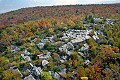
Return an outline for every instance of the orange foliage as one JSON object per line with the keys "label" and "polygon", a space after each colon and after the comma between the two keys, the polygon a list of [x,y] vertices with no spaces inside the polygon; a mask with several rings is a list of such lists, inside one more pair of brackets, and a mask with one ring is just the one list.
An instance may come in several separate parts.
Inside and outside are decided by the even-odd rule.
{"label": "orange foliage", "polygon": [[119,53],[119,48],[117,47],[115,47],[112,49],[115,53]]}

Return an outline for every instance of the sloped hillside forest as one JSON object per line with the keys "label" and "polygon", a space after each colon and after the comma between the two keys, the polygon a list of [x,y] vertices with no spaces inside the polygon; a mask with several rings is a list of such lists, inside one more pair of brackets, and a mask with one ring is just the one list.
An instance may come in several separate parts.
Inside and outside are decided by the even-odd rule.
{"label": "sloped hillside forest", "polygon": [[0,14],[0,80],[120,80],[120,4],[93,4],[89,5],[70,5],[56,6],[36,7],[24,8],[6,13]]}

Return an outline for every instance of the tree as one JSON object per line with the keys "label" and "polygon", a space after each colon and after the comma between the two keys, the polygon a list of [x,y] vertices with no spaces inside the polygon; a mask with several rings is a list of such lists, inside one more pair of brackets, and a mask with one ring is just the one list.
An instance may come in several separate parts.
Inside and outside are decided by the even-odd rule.
{"label": "tree", "polygon": [[90,20],[90,23],[94,23],[94,19],[92,17]]}
{"label": "tree", "polygon": [[47,72],[42,72],[40,75],[41,79],[44,80],[53,80],[52,76],[49,76],[51,75]]}
{"label": "tree", "polygon": [[68,21],[68,26],[72,27],[72,29],[75,25],[75,23],[71,20]]}
{"label": "tree", "polygon": [[2,75],[2,80],[22,80],[22,78],[20,78],[20,74],[16,71],[12,70],[7,70],[3,72]]}
{"label": "tree", "polygon": [[97,24],[95,27],[95,30],[99,30],[99,28]]}
{"label": "tree", "polygon": [[45,19],[43,17],[40,21],[41,25],[41,27],[46,27]]}
{"label": "tree", "polygon": [[42,66],[42,59],[38,59],[36,62],[37,67],[38,66]]}
{"label": "tree", "polygon": [[60,70],[58,66],[53,66],[53,71],[55,72],[59,72]]}
{"label": "tree", "polygon": [[51,35],[55,34],[54,33],[54,30],[55,29],[51,28],[48,30]]}
{"label": "tree", "polygon": [[82,78],[80,77],[85,77],[86,75],[86,73],[83,66],[78,66],[77,69],[77,78],[78,80]]}
{"label": "tree", "polygon": [[44,46],[44,50],[45,49],[49,51],[50,51],[54,50],[54,45],[50,44],[52,43],[46,42]]}
{"label": "tree", "polygon": [[71,55],[71,59],[73,60],[77,59],[78,53],[76,52],[72,52]]}
{"label": "tree", "polygon": [[88,21],[88,16],[86,16],[85,19],[85,21]]}
{"label": "tree", "polygon": [[120,51],[118,47],[114,47],[112,50],[116,53],[120,53],[118,52]]}

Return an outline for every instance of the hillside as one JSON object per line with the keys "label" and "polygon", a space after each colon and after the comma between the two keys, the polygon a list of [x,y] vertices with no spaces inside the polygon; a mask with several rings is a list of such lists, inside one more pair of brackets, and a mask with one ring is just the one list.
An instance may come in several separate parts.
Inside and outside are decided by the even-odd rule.
{"label": "hillside", "polygon": [[68,17],[71,15],[79,16],[84,17],[86,16],[84,15],[93,15],[97,17],[99,14],[99,17],[119,17],[120,15],[120,4],[97,4],[99,5],[93,4],[95,5],[74,5],[58,6],[53,6],[41,7],[37,7],[25,8],[14,11],[8,12],[9,13],[0,14],[0,28],[3,28],[10,25],[11,24],[18,24],[29,21],[36,20],[43,18],[52,18],[50,17],[54,18]]}
{"label": "hillside", "polygon": [[26,8],[2,14],[0,14],[0,22],[1,26],[0,31],[0,80],[57,80],[120,80],[120,4],[103,4],[99,5],[93,5],[76,5],[58,6],[40,7]]}

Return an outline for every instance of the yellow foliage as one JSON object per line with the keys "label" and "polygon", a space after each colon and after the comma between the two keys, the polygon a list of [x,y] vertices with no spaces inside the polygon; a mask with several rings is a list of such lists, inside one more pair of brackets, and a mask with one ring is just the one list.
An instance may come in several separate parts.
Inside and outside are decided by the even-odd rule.
{"label": "yellow foliage", "polygon": [[88,80],[88,77],[81,77],[82,80]]}

